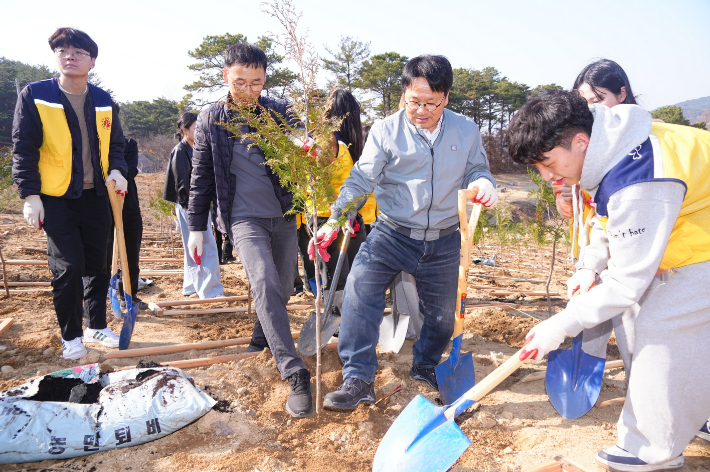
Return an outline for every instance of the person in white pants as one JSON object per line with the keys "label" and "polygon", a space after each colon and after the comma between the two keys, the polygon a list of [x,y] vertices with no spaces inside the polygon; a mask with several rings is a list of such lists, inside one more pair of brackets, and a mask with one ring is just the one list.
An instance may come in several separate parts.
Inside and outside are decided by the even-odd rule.
{"label": "person in white pants", "polygon": [[[579,183],[595,200],[598,221],[591,239],[594,249],[608,251],[607,267],[598,275],[604,283],[570,300],[566,309],[531,329],[521,358],[540,358],[559,347],[565,338],[597,325],[638,304],[638,313],[633,328],[632,358],[633,364],[625,405],[618,423],[618,445],[599,452],[596,462],[611,471],[646,472],[679,468],[684,465],[683,451],[710,416],[710,405],[706,393],[710,385],[710,354],[704,345],[710,334],[710,296],[703,290],[710,275],[710,134],[685,126],[652,123],[650,114],[636,105],[619,105],[611,109],[595,103],[591,108],[577,92],[553,91],[532,96],[509,124],[510,154],[516,162],[534,165],[545,179],[568,184]],[[595,272],[585,269],[588,284]]]}

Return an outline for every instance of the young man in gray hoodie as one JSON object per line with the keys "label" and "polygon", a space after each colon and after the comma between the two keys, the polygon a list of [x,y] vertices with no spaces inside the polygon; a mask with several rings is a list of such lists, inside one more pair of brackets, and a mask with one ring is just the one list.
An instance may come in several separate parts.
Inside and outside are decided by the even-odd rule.
{"label": "young man in gray hoodie", "polygon": [[619,105],[611,109],[597,103],[591,107],[575,92],[554,91],[533,96],[512,120],[509,129],[511,157],[518,163],[535,165],[545,180],[579,186],[593,197],[597,214],[590,245],[577,266],[589,273],[590,286],[598,274],[602,284],[570,300],[565,310],[534,327],[528,335],[522,358],[532,355],[536,360],[560,346],[564,339],[609,320],[620,312],[638,304],[639,310],[629,344],[633,366],[625,366],[629,374],[627,397],[618,425],[618,445],[599,452],[597,462],[608,470],[649,472],[683,467],[683,451],[710,416],[707,392],[710,387],[710,354],[705,345],[710,333],[710,298],[705,289],[710,272],[710,133],[683,126],[653,123],[650,114],[636,105]]}
{"label": "young man in gray hoodie", "polygon": [[458,228],[457,193],[459,189],[478,187],[477,201],[489,207],[496,203],[497,195],[478,128],[473,120],[445,109],[453,79],[452,67],[446,57],[425,55],[413,58],[406,64],[402,78],[405,108],[375,124],[370,132],[361,157],[340,189],[339,197],[331,209],[332,218],[319,231],[316,238],[321,252],[336,237],[338,229],[336,220],[353,201],[356,208],[349,209],[347,217],[352,220],[357,210],[374,190],[380,212],[371,232],[355,258],[345,289],[339,338],[339,353],[343,363],[343,383],[339,389],[324,396],[324,408],[338,410],[354,409],[361,403],[375,402],[374,381],[377,368],[376,348],[385,305],[385,292],[399,272],[404,271],[415,276],[421,311],[424,318],[420,339],[413,346],[413,365],[409,375],[438,389],[434,368],[439,362],[453,332],[460,250],[460,235]]}

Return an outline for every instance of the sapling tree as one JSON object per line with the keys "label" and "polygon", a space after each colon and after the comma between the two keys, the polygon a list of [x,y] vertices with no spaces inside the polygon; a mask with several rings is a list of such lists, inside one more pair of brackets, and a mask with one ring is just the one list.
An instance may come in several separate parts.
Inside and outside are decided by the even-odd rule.
{"label": "sapling tree", "polygon": [[[334,161],[330,144],[333,134],[340,126],[342,119],[328,119],[330,100],[317,88],[316,77],[321,61],[306,36],[299,33],[298,26],[302,13],[296,11],[291,0],[272,0],[261,4],[264,12],[277,20],[285,32],[271,35],[273,42],[284,51],[284,57],[296,66],[296,78],[286,89],[291,102],[287,116],[282,116],[272,110],[268,110],[245,94],[239,97],[231,97],[230,105],[235,117],[235,121],[222,124],[238,137],[253,146],[258,146],[264,154],[265,162],[280,179],[282,185],[292,192],[294,205],[289,214],[294,215],[304,210],[310,217],[311,232],[314,236],[318,230],[316,214],[321,211],[328,210],[335,200],[336,192],[330,183],[338,168],[337,160]],[[320,413],[322,405],[321,396],[321,322],[320,303],[323,291],[320,273],[320,254],[316,249],[314,262],[316,287],[316,412]],[[346,216],[341,216],[337,223],[342,227],[346,227]],[[358,200],[351,203],[347,210],[358,204]]]}
{"label": "sapling tree", "polygon": [[532,225],[533,237],[539,245],[543,244],[549,236],[553,243],[550,267],[545,287],[548,305],[548,313],[552,317],[552,308],[549,290],[556,257],[556,247],[559,240],[564,238],[566,223],[557,210],[554,192],[550,184],[544,180],[539,173],[528,169],[528,173],[536,188],[528,193],[528,198],[535,199],[536,209],[536,218]]}

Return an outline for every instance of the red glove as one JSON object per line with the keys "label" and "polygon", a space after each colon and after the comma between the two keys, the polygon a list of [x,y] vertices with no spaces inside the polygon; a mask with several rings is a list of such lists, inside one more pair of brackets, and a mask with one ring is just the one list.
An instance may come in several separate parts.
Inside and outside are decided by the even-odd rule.
{"label": "red glove", "polygon": [[315,237],[310,240],[308,250],[309,260],[315,260],[315,248],[316,244],[321,257],[326,263],[330,260],[330,255],[327,251],[327,249],[330,245],[337,237],[339,228],[337,224],[336,220],[328,220],[318,231]]}

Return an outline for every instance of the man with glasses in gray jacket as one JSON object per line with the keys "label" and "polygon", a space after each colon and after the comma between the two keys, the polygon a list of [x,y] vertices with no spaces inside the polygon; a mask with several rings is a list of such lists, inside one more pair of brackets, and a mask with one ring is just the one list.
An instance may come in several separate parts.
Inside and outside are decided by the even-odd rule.
{"label": "man with glasses in gray jacket", "polygon": [[477,201],[491,208],[498,198],[478,128],[472,119],[445,109],[453,81],[453,69],[444,56],[423,55],[412,59],[406,64],[402,78],[405,108],[375,124],[371,130],[361,157],[340,189],[339,197],[332,207],[332,218],[321,228],[312,244],[322,251],[333,239],[338,230],[336,220],[353,201],[359,202],[347,214],[350,220],[365,200],[358,197],[374,192],[380,211],[377,221],[354,261],[345,289],[339,340],[339,353],[343,363],[343,383],[339,389],[325,396],[324,407],[333,410],[349,410],[361,403],[375,402],[374,380],[377,367],[376,347],[385,305],[385,292],[400,271],[411,273],[416,281],[424,321],[420,338],[413,346],[414,359],[410,375],[438,390],[435,369],[453,333],[460,250],[460,234],[458,227],[457,194],[459,189],[478,187]]}

